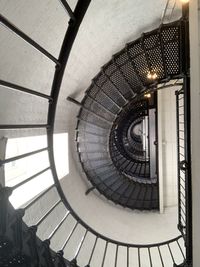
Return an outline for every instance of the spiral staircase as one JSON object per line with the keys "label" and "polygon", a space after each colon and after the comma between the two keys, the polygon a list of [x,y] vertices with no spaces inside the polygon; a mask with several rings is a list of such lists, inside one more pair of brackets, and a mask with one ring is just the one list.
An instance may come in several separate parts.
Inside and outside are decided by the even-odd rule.
{"label": "spiral staircase", "polygon": [[[90,3],[90,0],[79,0],[73,12],[65,0],[61,0],[63,6],[70,18],[68,28],[65,35],[58,59],[52,55],[3,16],[0,14],[0,23],[45,56],[55,64],[55,71],[50,95],[35,91],[1,79],[0,86],[48,100],[47,124],[0,124],[0,130],[46,128],[47,147],[13,157],[0,160],[1,169],[5,164],[47,151],[49,156],[49,166],[12,187],[0,187],[0,266],[58,266],[139,266],[191,266],[190,249],[188,245],[189,235],[188,224],[179,224],[180,235],[164,242],[151,244],[135,244],[120,242],[97,232],[80,218],[68,201],[59,182],[54,159],[53,138],[56,109],[59,93],[64,72],[72,46],[80,25]],[[69,100],[81,106],[77,118],[76,137],[77,151],[82,168],[92,186],[107,198],[117,204],[131,209],[148,210],[159,209],[159,176],[150,174],[151,158],[148,154],[140,133],[142,124],[149,115],[149,111],[152,107],[145,95],[151,93],[155,100],[152,106],[156,108],[156,93],[159,85],[164,88],[168,82],[174,80],[185,79],[187,73],[185,57],[188,21],[186,17],[168,24],[162,24],[159,28],[144,34],[139,39],[127,44],[125,48],[115,54],[109,62],[103,66],[86,91],[85,96],[80,103],[69,97]],[[27,183],[50,169],[54,180],[52,185],[16,211],[9,202],[9,197],[14,190]],[[184,206],[180,206],[182,219],[187,222],[188,206],[186,188],[187,182],[178,186],[183,188],[179,195],[179,204],[185,201]],[[45,209],[31,218],[31,212],[40,203],[44,203]],[[54,246],[55,235],[59,237],[60,244]],[[184,91],[180,91],[180,99]]]}

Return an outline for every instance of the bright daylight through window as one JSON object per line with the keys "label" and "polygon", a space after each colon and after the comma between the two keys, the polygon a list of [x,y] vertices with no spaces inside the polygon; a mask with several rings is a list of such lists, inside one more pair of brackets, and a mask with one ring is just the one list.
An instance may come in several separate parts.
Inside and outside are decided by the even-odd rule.
{"label": "bright daylight through window", "polygon": [[[42,172],[40,175],[32,179],[28,182],[22,185],[15,189],[10,198],[11,203],[17,208],[21,206],[33,198],[47,188],[53,184],[53,178],[49,166],[48,151],[43,151],[43,152],[6,164],[5,169],[5,185],[12,187],[35,175],[37,173]],[[45,134],[41,136],[36,136],[8,139],[7,143],[6,152],[6,158],[9,158],[26,153],[39,149],[47,147],[47,139]],[[63,177],[69,173],[68,154],[68,133],[63,133],[61,134],[54,134],[54,152],[57,171],[59,179],[63,178]],[[46,169],[47,170],[43,172],[42,171]]]}

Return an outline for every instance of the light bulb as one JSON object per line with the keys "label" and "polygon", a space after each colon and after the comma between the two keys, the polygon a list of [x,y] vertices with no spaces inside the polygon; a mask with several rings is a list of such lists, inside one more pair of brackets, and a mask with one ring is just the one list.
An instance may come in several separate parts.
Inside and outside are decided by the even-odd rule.
{"label": "light bulb", "polygon": [[150,72],[148,72],[147,77],[148,79],[152,79],[152,76]]}
{"label": "light bulb", "polygon": [[153,74],[152,75],[152,79],[154,79],[154,81],[157,77],[157,74],[155,73]]}
{"label": "light bulb", "polygon": [[148,79],[153,80],[157,79],[158,75],[155,73],[148,72],[147,77]]}
{"label": "light bulb", "polygon": [[181,0],[182,3],[188,3],[190,1],[188,0]]}
{"label": "light bulb", "polygon": [[148,93],[143,96],[146,98],[151,98],[151,94],[149,93]]}

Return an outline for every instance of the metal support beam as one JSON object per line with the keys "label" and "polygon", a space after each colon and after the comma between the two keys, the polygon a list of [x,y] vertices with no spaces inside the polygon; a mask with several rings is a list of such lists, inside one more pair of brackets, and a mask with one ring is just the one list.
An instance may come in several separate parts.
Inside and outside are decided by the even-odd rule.
{"label": "metal support beam", "polygon": [[47,124],[24,124],[26,125],[20,124],[13,124],[15,125],[11,124],[10,125],[8,124],[3,124],[5,125],[0,125],[0,130],[13,129],[32,129],[37,128],[35,129],[44,128],[48,129],[49,125]]}
{"label": "metal support beam", "polygon": [[48,216],[61,202],[62,204],[62,200],[60,198],[47,212],[43,215],[35,225],[38,227]]}
{"label": "metal support beam", "polygon": [[47,151],[48,149],[48,147],[47,147],[45,148],[44,148],[37,150],[27,153],[17,156],[2,160],[0,160],[0,167],[5,164],[13,161],[19,160],[32,155],[43,152],[43,151]]}
{"label": "metal support beam", "polygon": [[90,188],[85,192],[85,195],[87,195],[96,188],[94,186]]}
{"label": "metal support beam", "polygon": [[39,172],[26,179],[21,182],[17,184],[12,187],[12,190],[14,190],[19,187],[35,178],[47,171],[50,170],[50,167],[48,167]]}
{"label": "metal support beam", "polygon": [[73,98],[69,96],[65,99],[72,103],[76,104],[78,106],[82,106],[82,104]]}
{"label": "metal support beam", "polygon": [[56,65],[60,66],[60,64],[58,60],[46,50],[28,36],[14,25],[8,20],[4,17],[5,16],[0,15],[0,23],[1,23],[6,27],[8,28],[18,36],[21,38],[33,47],[38,51],[40,52],[55,63]]}
{"label": "metal support beam", "polygon": [[69,15],[71,19],[75,21],[76,18],[75,18],[74,14],[67,1],[65,0],[59,0],[68,14]]}
{"label": "metal support beam", "polygon": [[52,100],[51,96],[49,96],[47,95],[33,90],[20,86],[6,81],[0,80],[0,86],[6,87],[6,88],[19,91],[27,93],[33,95],[38,96],[42,98],[45,98],[51,101],[52,101]]}

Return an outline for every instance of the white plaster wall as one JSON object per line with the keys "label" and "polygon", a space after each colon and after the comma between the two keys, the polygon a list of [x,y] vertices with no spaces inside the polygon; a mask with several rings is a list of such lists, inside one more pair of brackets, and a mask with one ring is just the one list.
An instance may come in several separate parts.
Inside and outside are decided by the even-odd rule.
{"label": "white plaster wall", "polygon": [[[167,0],[155,0],[143,1],[139,0],[135,1],[129,0],[122,1],[114,0],[97,0],[92,2],[84,19],[72,50],[62,85],[62,89],[57,112],[57,119],[56,130],[60,132],[72,130],[70,126],[70,121],[75,118],[76,114],[65,100],[68,95],[81,99],[85,90],[89,85],[91,80],[97,73],[102,65],[106,63],[114,53],[118,52],[128,42],[135,39],[140,36],[142,32],[151,30],[160,24],[160,19]],[[0,7],[1,13],[13,23],[41,45],[48,50],[55,56],[58,56],[59,51],[67,25],[68,16],[58,1],[48,0],[41,1],[39,0],[20,0],[16,1],[10,0],[0,0]],[[54,64],[23,41],[19,39],[0,24],[0,36],[1,40],[0,55],[0,78],[44,93],[49,93],[51,87],[54,69]],[[14,123],[23,123],[27,122],[40,123],[44,122],[46,109],[46,100],[40,100],[36,97],[24,96],[24,94],[11,92],[6,89],[1,88],[3,96],[0,99],[0,121]],[[42,133],[41,130],[27,131],[1,131],[2,135],[12,136],[21,135],[28,135]],[[180,12],[178,9],[174,17],[180,16]],[[70,4],[74,5],[75,0],[71,0]],[[7,111],[5,116],[4,112],[5,107]]]}
{"label": "white plaster wall", "polygon": [[176,207],[166,209],[164,214],[160,214],[157,212],[146,212],[134,211],[120,207],[114,204],[98,194],[97,192],[93,192],[86,196],[84,192],[88,189],[88,185],[85,176],[80,167],[75,164],[77,155],[74,148],[74,143],[69,144],[69,145],[69,174],[61,180],[62,187],[66,195],[69,202],[77,214],[87,223],[96,230],[111,238],[125,242],[136,243],[149,243],[162,241],[175,236],[179,234],[177,230],[177,211]]}
{"label": "white plaster wall", "polygon": [[159,91],[158,92],[158,131],[159,153],[159,176],[161,191],[164,194],[160,194],[162,201],[161,205],[163,208],[177,205],[177,140],[176,133],[177,135],[176,126],[176,100],[175,91],[179,88],[173,89],[175,88],[169,88]]}
{"label": "white plaster wall", "polygon": [[[166,2],[165,0],[134,1],[130,0],[120,1],[115,0],[109,1],[92,1],[91,5],[81,27],[73,48],[65,74],[59,100],[56,121],[56,132],[69,131],[70,153],[70,174],[62,180],[63,188],[73,208],[86,222],[97,230],[113,238],[126,242],[147,243],[165,240],[177,236],[176,222],[176,209],[169,209],[168,213],[161,215],[157,213],[135,212],[117,207],[93,193],[86,197],[84,193],[88,186],[76,162],[76,156],[74,144],[74,133],[76,122],[77,108],[65,100],[68,95],[81,99],[92,78],[99,70],[100,66],[107,62],[113,54],[123,47],[128,42],[137,38],[143,31],[147,31],[158,26],[160,22],[160,18]],[[67,18],[58,1],[49,0],[41,1],[33,1],[21,0],[13,2],[12,0],[0,0],[0,6],[1,12],[20,28],[57,56],[67,24]],[[0,55],[0,78],[9,81],[46,93],[50,92],[54,68],[51,62],[22,41],[17,38],[1,26],[0,31],[1,42]],[[0,121],[5,123],[44,123],[47,106],[44,101],[37,98],[10,91],[6,89],[0,88],[3,96],[0,100]],[[22,135],[22,131],[1,131],[1,135],[5,135],[9,137]],[[30,135],[42,133],[38,130],[30,131],[23,131],[23,135]]]}
{"label": "white plaster wall", "polygon": [[[43,1],[28,1],[24,0],[16,1],[8,1],[0,0],[0,9],[2,14],[19,28],[27,34],[55,56],[58,56],[59,51],[67,25],[68,17],[59,2],[47,0]],[[34,90],[48,94],[50,93],[55,66],[52,62],[25,42],[12,33],[7,29],[0,25],[0,36],[1,40],[0,55],[0,79],[12,82]],[[17,92],[11,91],[6,88],[1,87],[0,110],[0,121],[3,123],[22,123],[42,123],[46,122],[47,100]],[[5,135],[11,137],[26,135],[42,134],[46,131],[35,129],[36,130],[5,131],[1,131],[0,135]],[[59,131],[64,128],[63,114],[59,119]]]}

